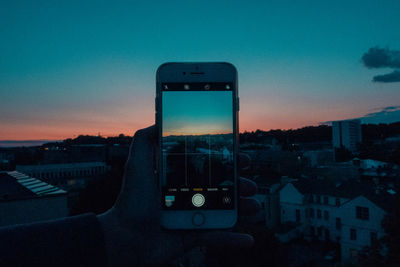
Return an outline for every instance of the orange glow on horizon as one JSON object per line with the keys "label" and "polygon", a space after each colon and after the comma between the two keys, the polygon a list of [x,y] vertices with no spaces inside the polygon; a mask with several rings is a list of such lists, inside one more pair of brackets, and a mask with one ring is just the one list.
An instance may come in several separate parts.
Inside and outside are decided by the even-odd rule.
{"label": "orange glow on horizon", "polygon": [[[9,127],[0,130],[0,140],[62,140],[70,138],[75,138],[81,135],[88,135],[95,136],[99,135],[105,137],[113,137],[122,134],[132,137],[137,130],[148,127],[155,123],[148,121],[144,121],[146,122],[127,125],[125,124],[114,123],[112,127],[105,127],[104,125],[100,125],[97,127],[85,127],[84,125],[68,126],[54,126],[50,125],[32,126],[19,126]],[[265,123],[265,126],[269,126],[268,128],[264,127],[260,122],[254,121],[247,121],[242,119],[243,122],[239,124],[240,128],[240,133],[247,131],[254,131],[258,129],[267,131],[271,129],[284,129],[282,130],[300,128],[307,125],[301,125],[298,121],[288,122],[288,121],[277,123]],[[218,134],[226,134],[230,132],[225,132],[215,131],[217,132],[199,133],[189,133],[189,135]],[[174,135],[185,135],[185,133],[172,132],[174,133],[165,133],[163,136]]]}
{"label": "orange glow on horizon", "polygon": [[[65,122],[61,119],[47,123],[36,123],[32,122],[28,123],[12,123],[4,125],[0,128],[0,140],[63,140],[69,138],[75,138],[81,135],[89,135],[96,136],[99,134],[104,137],[118,136],[119,134],[123,134],[127,136],[133,136],[137,130],[148,127],[154,124],[154,113],[150,115],[144,111],[142,116],[128,117],[130,116],[121,116],[120,120],[101,117],[94,119],[92,116],[90,122],[84,121],[79,121],[65,120]],[[250,132],[258,129],[266,131],[273,129],[283,129],[281,130],[295,129],[307,126],[315,126],[320,124],[320,122],[327,121],[332,118],[345,119],[345,116],[332,116],[332,114],[316,114],[312,117],[302,114],[294,115],[290,113],[284,114],[258,114],[255,112],[244,112],[240,114],[239,123],[239,132],[241,133],[246,131]],[[214,132],[211,134],[223,134],[224,132]]]}
{"label": "orange glow on horizon", "polygon": [[225,132],[221,131],[207,132],[206,131],[202,133],[193,133],[175,132],[171,132],[163,133],[163,137],[174,136],[193,136],[210,135],[228,134],[232,134],[232,132]]}

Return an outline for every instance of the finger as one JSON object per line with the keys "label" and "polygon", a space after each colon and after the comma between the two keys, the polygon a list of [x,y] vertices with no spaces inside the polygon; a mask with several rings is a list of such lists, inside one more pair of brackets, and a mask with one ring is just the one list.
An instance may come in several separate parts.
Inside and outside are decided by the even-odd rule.
{"label": "finger", "polygon": [[239,183],[239,192],[240,196],[246,197],[255,195],[257,192],[257,184],[252,181],[248,179],[241,177],[240,176]]}
{"label": "finger", "polygon": [[117,202],[117,206],[126,211],[134,211],[135,214],[131,216],[156,219],[154,217],[159,215],[155,212],[159,207],[159,193],[157,183],[154,172],[154,145],[155,127],[153,126],[137,131],[134,136],[130,149],[129,156],[125,168],[122,190]]}
{"label": "finger", "polygon": [[261,205],[260,204],[257,200],[250,198],[241,198],[239,202],[239,211],[241,215],[253,215],[257,213],[261,209]]}
{"label": "finger", "polygon": [[129,175],[135,178],[139,179],[142,177],[148,177],[154,170],[154,159],[155,149],[156,130],[154,125],[147,128],[139,130],[135,133],[130,149],[128,159],[126,165],[127,172],[129,172]]}
{"label": "finger", "polygon": [[130,149],[128,159],[126,165],[127,173],[134,178],[147,177],[151,171],[152,172],[154,168],[154,164],[153,160],[154,156],[154,141],[153,143],[155,128],[156,127],[152,126],[147,128],[139,130],[135,133]]}
{"label": "finger", "polygon": [[133,140],[140,138],[145,138],[152,142],[153,144],[156,139],[157,135],[157,130],[155,125],[152,125],[146,128],[141,129],[136,132],[133,138]]}
{"label": "finger", "polygon": [[249,155],[245,153],[241,152],[239,153],[238,154],[238,164],[239,170],[245,170],[249,169],[251,163],[251,159]]}

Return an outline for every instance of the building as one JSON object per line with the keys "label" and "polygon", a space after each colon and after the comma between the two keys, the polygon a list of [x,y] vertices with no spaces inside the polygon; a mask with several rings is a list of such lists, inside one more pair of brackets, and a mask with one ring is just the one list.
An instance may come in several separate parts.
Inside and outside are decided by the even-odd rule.
{"label": "building", "polygon": [[10,172],[0,172],[0,210],[1,214],[0,219],[0,226],[4,226],[18,224],[27,223],[58,218],[68,216],[67,197],[66,191],[37,179],[31,177],[15,171]]}
{"label": "building", "polygon": [[266,226],[270,229],[277,229],[280,223],[280,213],[279,211],[280,207],[279,190],[280,190],[282,186],[280,183],[276,183],[267,188],[266,196],[265,200],[265,204],[261,204],[263,209],[265,210],[265,222]]}
{"label": "building", "polygon": [[276,179],[264,178],[259,176],[252,179],[257,185],[257,193],[250,197],[255,200],[260,204],[260,208],[258,212],[246,217],[247,222],[254,223],[264,223],[266,227],[272,230],[276,230],[280,226],[279,199],[279,190],[291,179],[285,176],[281,178]]}
{"label": "building", "polygon": [[40,179],[49,183],[60,187],[66,190],[78,190],[84,188],[90,180],[97,178],[105,174],[109,170],[109,166],[104,162],[80,162],[76,163],[51,164],[29,165],[17,165],[16,170],[27,175]]}
{"label": "building", "polygon": [[[342,182],[336,182],[327,180],[311,179],[303,179],[287,183],[280,191],[280,212],[281,224],[286,225],[294,225],[291,236],[292,238],[301,236],[308,240],[314,239],[337,242],[341,248],[341,259],[343,263],[356,262],[359,254],[363,247],[370,246],[377,240],[384,236],[384,231],[381,225],[382,220],[387,213],[393,206],[393,190],[388,188],[378,187],[371,183],[361,183],[353,180],[349,180]],[[282,236],[281,240],[288,241],[287,235]]]}
{"label": "building", "polygon": [[361,122],[358,118],[353,120],[333,121],[332,124],[332,144],[334,148],[345,148],[353,152],[357,150],[357,144],[361,142],[362,140],[361,126]]}
{"label": "building", "polygon": [[[107,156],[107,146],[104,144],[74,144],[76,145],[63,146],[59,146],[55,145],[51,146],[44,146],[43,157],[40,161],[44,164],[59,164],[66,163],[89,162],[102,162],[106,160]],[[85,136],[81,136],[80,138],[85,138]]]}
{"label": "building", "polygon": [[15,159],[15,152],[12,150],[14,149],[6,148],[0,148],[0,171],[3,170],[11,170],[12,168],[12,163]]}
{"label": "building", "polygon": [[307,166],[313,168],[318,166],[330,164],[332,163],[334,158],[334,154],[332,148],[331,149],[311,150],[305,151],[303,152],[303,156],[307,161]]}
{"label": "building", "polygon": [[242,149],[241,151],[250,157],[252,169],[257,173],[271,173],[271,172],[279,174],[279,176],[286,176],[293,177],[299,175],[301,169],[304,162],[302,159],[301,153],[296,151],[292,151],[274,150],[270,149],[266,150],[258,149]]}

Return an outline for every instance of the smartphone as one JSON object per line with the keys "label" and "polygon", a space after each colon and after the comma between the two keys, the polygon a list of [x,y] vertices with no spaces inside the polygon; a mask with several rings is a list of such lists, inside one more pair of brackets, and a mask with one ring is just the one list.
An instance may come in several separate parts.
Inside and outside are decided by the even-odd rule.
{"label": "smartphone", "polygon": [[158,173],[160,181],[161,199],[161,225],[167,229],[220,229],[233,227],[237,221],[238,195],[237,153],[238,149],[238,115],[239,107],[237,70],[232,64],[220,62],[203,63],[165,63],[158,68],[156,82],[156,123],[159,133],[158,166]]}

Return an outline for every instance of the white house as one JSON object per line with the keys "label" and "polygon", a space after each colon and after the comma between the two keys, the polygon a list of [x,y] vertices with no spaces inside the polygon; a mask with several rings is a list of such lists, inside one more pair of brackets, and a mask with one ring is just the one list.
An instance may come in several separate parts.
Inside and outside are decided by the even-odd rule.
{"label": "white house", "polygon": [[280,205],[280,212],[281,224],[291,224],[295,223],[298,226],[296,231],[306,239],[328,240],[339,243],[341,247],[341,256],[342,262],[353,262],[357,259],[358,253],[364,246],[369,246],[375,241],[384,235],[384,230],[382,229],[381,222],[390,207],[389,203],[393,203],[392,195],[383,190],[377,190],[373,184],[360,183],[356,181],[334,182],[334,181],[310,179],[301,179],[287,184],[279,191]]}
{"label": "white house", "polygon": [[341,235],[341,252],[342,258],[354,263],[357,261],[358,253],[364,246],[370,246],[379,239],[384,236],[384,230],[382,227],[381,223],[386,213],[384,209],[362,195],[351,200],[340,207],[341,211],[342,224]]}

